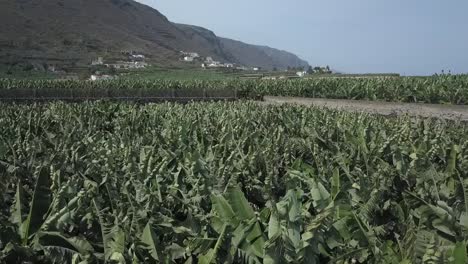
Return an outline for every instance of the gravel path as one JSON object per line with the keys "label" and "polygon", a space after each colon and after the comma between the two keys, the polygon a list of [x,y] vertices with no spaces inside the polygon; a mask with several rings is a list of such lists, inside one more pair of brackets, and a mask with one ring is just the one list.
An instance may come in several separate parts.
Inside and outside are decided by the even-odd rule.
{"label": "gravel path", "polygon": [[375,101],[342,100],[340,99],[321,99],[311,98],[264,96],[264,103],[271,104],[293,104],[322,107],[333,109],[338,109],[346,111],[362,112],[385,115],[387,116],[406,115],[430,118],[435,118],[455,120],[468,121],[468,106],[454,105],[427,104],[411,103],[399,103]]}

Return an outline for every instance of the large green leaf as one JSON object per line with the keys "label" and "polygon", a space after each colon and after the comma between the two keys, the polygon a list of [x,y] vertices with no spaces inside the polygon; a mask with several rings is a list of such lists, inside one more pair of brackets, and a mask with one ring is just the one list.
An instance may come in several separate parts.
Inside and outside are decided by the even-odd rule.
{"label": "large green leaf", "polygon": [[157,238],[150,224],[151,223],[148,223],[143,231],[141,238],[141,241],[146,244],[148,248],[147,248],[154,260],[160,260],[159,257],[157,246],[158,242]]}
{"label": "large green leaf", "polygon": [[455,145],[454,144],[451,148],[448,159],[447,164],[446,172],[448,175],[452,175],[456,169],[456,166],[457,156],[459,152],[459,146]]}
{"label": "large green leaf", "polygon": [[466,242],[460,242],[456,244],[453,254],[453,259],[455,260],[451,263],[454,264],[464,264],[468,263],[467,244]]}
{"label": "large green leaf", "polygon": [[340,169],[336,168],[333,170],[333,174],[331,180],[331,196],[333,200],[335,200],[341,190],[340,189],[341,185],[340,184],[340,177],[339,170]]}
{"label": "large green leaf", "polygon": [[41,247],[48,247],[65,248],[74,251],[83,255],[94,252],[94,250],[91,244],[85,239],[81,237],[68,237],[58,232],[44,232],[42,231],[38,233],[38,238],[36,243],[36,247],[40,248]]}
{"label": "large green leaf", "polygon": [[327,189],[323,186],[323,184],[319,182],[315,182],[312,188],[311,193],[313,201],[314,206],[319,210],[323,209],[328,205],[330,201],[329,200],[331,196]]}
{"label": "large green leaf", "polygon": [[467,231],[468,231],[468,212],[463,212],[460,217],[460,221],[459,222],[462,227]]}
{"label": "large green leaf", "polygon": [[24,192],[21,179],[17,182],[17,186],[15,196],[15,200],[11,211],[11,222],[14,224],[18,225],[18,228],[21,228],[22,224],[24,220],[23,217],[24,209],[23,209],[25,201],[24,200]]}
{"label": "large green leaf", "polygon": [[222,246],[226,236],[226,232],[228,228],[228,226],[226,223],[223,227],[221,232],[214,247],[208,250],[208,252],[204,254],[200,255],[198,263],[201,264],[208,264],[217,263],[216,261],[218,256],[218,252]]}
{"label": "large green leaf", "polygon": [[223,221],[230,222],[235,221],[237,218],[235,213],[233,209],[227,200],[221,195],[212,195],[211,198],[214,209],[216,213],[220,216]]}
{"label": "large green leaf", "polygon": [[[115,223],[111,223],[107,222],[104,210],[101,210],[96,200],[93,199],[93,204],[96,212],[98,216],[101,232],[102,241],[104,250],[104,258],[106,261],[114,257],[120,257],[125,252],[126,234],[119,225]],[[111,219],[115,217],[111,215]]]}
{"label": "large green leaf", "polygon": [[281,228],[280,221],[276,208],[271,211],[269,222],[268,225],[268,238],[271,239],[272,239],[279,236],[281,233]]}
{"label": "large green leaf", "polygon": [[[262,257],[265,240],[260,224],[257,221],[254,211],[248,202],[240,188],[236,187],[229,188],[224,196],[212,196],[214,211],[222,217],[219,219],[213,217],[212,221],[214,229],[220,232],[220,230],[224,230],[224,225],[228,224],[234,229],[232,241],[234,246],[242,249],[247,255],[252,254],[258,257]],[[236,248],[232,249],[236,252]]]}
{"label": "large green leaf", "polygon": [[232,187],[228,189],[225,195],[225,197],[227,200],[233,211],[237,217],[241,220],[249,220],[255,217],[254,211],[248,202],[240,188],[236,186],[237,187]]}
{"label": "large green leaf", "polygon": [[[263,231],[259,223],[258,223],[254,217],[249,223],[239,225],[240,228],[243,235],[243,241],[240,246],[242,250],[248,253],[252,253],[258,257],[263,257],[264,254],[265,240]],[[234,232],[234,236],[237,236],[236,232]]]}
{"label": "large green leaf", "polygon": [[38,231],[45,220],[45,217],[49,209],[51,202],[50,178],[48,169],[42,168],[38,171],[38,175],[32,199],[31,204],[30,210],[27,219],[23,223],[23,234],[22,232],[23,245],[26,245],[29,237]]}
{"label": "large green leaf", "polygon": [[111,233],[109,234],[110,240],[109,247],[109,251],[113,254],[117,253],[122,255],[125,253],[126,247],[126,238],[127,236],[124,230],[118,226],[114,226],[112,229]]}

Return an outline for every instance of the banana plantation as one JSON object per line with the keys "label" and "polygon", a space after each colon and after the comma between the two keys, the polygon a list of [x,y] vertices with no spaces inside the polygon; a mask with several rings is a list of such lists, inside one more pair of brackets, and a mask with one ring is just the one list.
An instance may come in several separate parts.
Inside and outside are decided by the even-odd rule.
{"label": "banana plantation", "polygon": [[161,96],[171,96],[171,93],[190,95],[198,94],[205,92],[214,97],[227,96],[229,91],[236,91],[236,95],[241,98],[256,99],[266,95],[340,99],[373,100],[400,102],[468,105],[468,75],[438,75],[427,77],[383,77],[361,78],[317,78],[290,80],[245,80],[237,79],[215,80],[189,80],[185,81],[173,80],[132,80],[120,79],[108,81],[93,81],[26,80],[0,79],[0,98],[12,98],[25,96],[46,97],[86,97],[90,98],[103,97],[119,97],[138,96],[142,97]]}
{"label": "banana plantation", "polygon": [[[247,263],[271,264],[294,263],[374,263],[403,264],[436,263],[467,264],[468,220],[468,126],[462,122],[403,117],[385,118],[380,116],[293,106],[260,105],[256,102],[172,104],[149,104],[94,102],[67,104],[58,102],[42,104],[0,104],[0,263],[201,263]],[[466,87],[467,78],[447,76],[447,79],[375,80],[349,80],[354,90],[328,90],[338,96],[366,98],[380,93],[370,89],[403,88],[406,82],[422,83],[406,93],[392,93],[393,97],[406,100],[466,103],[468,98]],[[338,80],[301,81],[288,91],[300,93],[319,92]],[[281,92],[266,81],[264,86],[256,84],[254,94]],[[3,81],[3,90],[28,85]],[[433,94],[420,90],[429,86]],[[451,83],[445,90],[435,88]]]}

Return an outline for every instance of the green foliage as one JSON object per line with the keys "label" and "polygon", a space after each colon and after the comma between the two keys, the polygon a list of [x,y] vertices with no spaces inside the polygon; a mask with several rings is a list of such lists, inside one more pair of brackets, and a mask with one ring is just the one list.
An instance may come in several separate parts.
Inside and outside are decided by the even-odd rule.
{"label": "green foliage", "polygon": [[162,68],[151,66],[144,69],[130,70],[119,77],[128,80],[136,80],[134,81],[143,80],[149,81],[166,80],[184,80],[188,81],[199,80],[222,80],[233,79],[235,76],[224,70],[220,69],[210,69],[194,68],[172,69]]}
{"label": "green foliage", "polygon": [[164,92],[182,91],[188,94],[198,91],[205,91],[213,94],[226,90],[236,90],[240,97],[255,98],[266,95],[345,99],[393,101],[402,102],[420,102],[442,104],[468,104],[468,75],[445,75],[426,77],[401,77],[335,78],[331,77],[287,80],[251,80],[229,79],[204,79],[182,78],[186,73],[182,72],[178,78],[147,79],[149,78],[127,79],[123,78],[115,80],[94,82],[90,81],[24,80],[0,79],[0,97],[13,97],[23,95],[30,96],[35,93],[37,97],[68,97],[72,96],[79,97],[124,97],[137,95],[141,97],[164,96]]}
{"label": "green foliage", "polygon": [[261,106],[255,103],[146,104],[100,102],[76,104],[1,104],[0,116],[0,172],[2,176],[0,202],[0,262],[13,263],[29,262],[36,263],[377,263],[465,263],[468,238],[468,129],[465,123],[425,119],[393,118],[291,106]]}

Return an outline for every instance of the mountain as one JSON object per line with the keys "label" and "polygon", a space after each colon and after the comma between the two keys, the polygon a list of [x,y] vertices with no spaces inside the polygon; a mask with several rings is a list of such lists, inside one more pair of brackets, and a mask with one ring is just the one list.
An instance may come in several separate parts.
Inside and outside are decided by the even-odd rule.
{"label": "mountain", "polygon": [[207,43],[209,44],[203,47],[206,48],[202,51],[200,48],[191,50],[200,54],[203,56],[209,56],[217,60],[224,62],[235,62],[235,58],[233,55],[226,51],[220,38],[215,35],[215,33],[205,28],[191,25],[173,23],[176,27],[184,33],[185,37],[192,41],[203,43]]}
{"label": "mountain", "polygon": [[211,43],[214,48],[211,54],[217,58],[225,62],[229,62],[247,66],[253,66],[265,68],[270,70],[275,68],[280,69],[285,69],[289,66],[294,67],[309,67],[308,63],[292,53],[264,46],[253,45],[230,39],[216,36],[212,31],[201,27],[181,24],[176,24],[179,28],[187,34],[191,38],[196,39],[200,38]]}
{"label": "mountain", "polygon": [[212,31],[199,27],[172,23],[163,14],[152,8],[132,0],[2,0],[0,4],[0,63],[30,62],[81,65],[86,65],[98,56],[103,56],[107,59],[121,59],[125,51],[134,51],[145,54],[152,63],[163,65],[169,65],[177,63],[180,51],[197,52],[203,56],[210,56],[217,60],[267,68],[294,66],[302,66],[305,62],[291,54],[264,47],[256,46],[217,37]]}
{"label": "mountain", "polygon": [[234,58],[234,62],[244,65],[251,66],[258,66],[269,69],[285,69],[290,66],[293,67],[308,67],[309,63],[301,59],[297,56],[289,52],[276,49],[265,46],[261,46],[248,44],[238,41],[225,38],[219,38],[225,52],[232,55]]}

